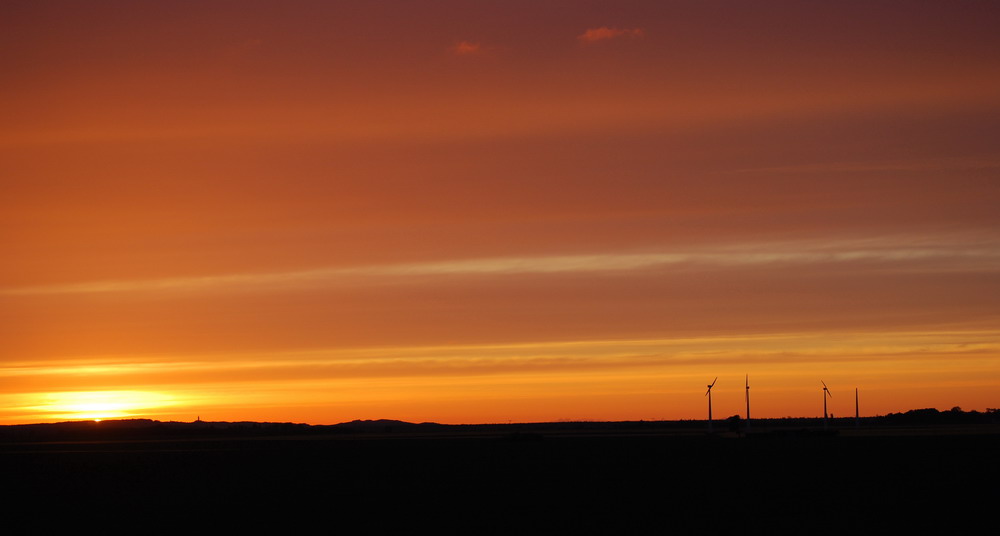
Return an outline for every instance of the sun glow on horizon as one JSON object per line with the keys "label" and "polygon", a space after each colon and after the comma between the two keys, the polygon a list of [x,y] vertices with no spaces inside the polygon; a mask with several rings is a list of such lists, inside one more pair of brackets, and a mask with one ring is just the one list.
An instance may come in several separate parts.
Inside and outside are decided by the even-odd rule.
{"label": "sun glow on horizon", "polygon": [[72,420],[95,420],[137,417],[149,414],[153,410],[177,404],[174,397],[161,393],[142,391],[73,391],[46,393],[39,396],[41,403],[25,409],[36,413],[40,419]]}
{"label": "sun glow on horizon", "polygon": [[[704,377],[720,376],[716,404],[717,411],[739,413],[743,404],[741,387],[745,373],[753,380],[757,417],[807,416],[816,411],[814,387],[822,377],[838,394],[859,387],[865,396],[864,413],[874,415],[926,406],[976,408],[992,407],[1000,332],[991,329],[952,331],[805,332],[616,340],[508,341],[500,343],[341,348],[187,356],[191,361],[153,364],[152,357],[132,357],[133,363],[108,357],[39,366],[0,367],[0,378],[18,382],[21,392],[0,395],[0,423],[9,424],[79,420],[143,418],[186,421],[207,413],[217,420],[293,421],[327,425],[359,418],[395,418],[416,422],[431,421],[452,424],[501,421],[606,420],[662,420],[698,418],[702,415]],[[840,411],[852,401],[839,398],[832,404]],[[87,383],[105,386],[105,390],[86,390]]]}

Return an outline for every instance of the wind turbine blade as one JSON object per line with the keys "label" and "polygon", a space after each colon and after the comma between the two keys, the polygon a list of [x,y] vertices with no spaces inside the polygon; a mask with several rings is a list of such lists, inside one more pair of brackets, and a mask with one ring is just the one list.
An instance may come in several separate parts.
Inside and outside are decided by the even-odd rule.
{"label": "wind turbine blade", "polygon": [[822,383],[825,390],[828,390],[828,388],[824,381],[822,379],[821,382]]}
{"label": "wind turbine blade", "polygon": [[715,384],[717,380],[717,376],[713,381],[710,387],[714,387]]}
{"label": "wind turbine blade", "polygon": [[706,391],[705,396],[708,396],[710,393],[710,388]]}

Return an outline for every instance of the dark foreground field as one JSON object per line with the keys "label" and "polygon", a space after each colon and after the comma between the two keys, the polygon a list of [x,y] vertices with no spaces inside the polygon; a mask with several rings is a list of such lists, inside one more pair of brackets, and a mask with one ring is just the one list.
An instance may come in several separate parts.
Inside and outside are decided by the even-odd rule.
{"label": "dark foreground field", "polygon": [[28,443],[0,443],[0,468],[10,500],[4,510],[43,526],[69,521],[90,527],[219,529],[228,532],[254,526],[277,528],[284,532],[381,533],[428,528],[435,532],[490,533],[730,533],[736,531],[826,533],[892,531],[903,525],[959,524],[995,520],[1000,444],[996,430],[987,429],[972,433],[869,433],[860,435],[780,434],[738,438],[675,433],[611,434],[375,434],[344,436],[253,437]]}

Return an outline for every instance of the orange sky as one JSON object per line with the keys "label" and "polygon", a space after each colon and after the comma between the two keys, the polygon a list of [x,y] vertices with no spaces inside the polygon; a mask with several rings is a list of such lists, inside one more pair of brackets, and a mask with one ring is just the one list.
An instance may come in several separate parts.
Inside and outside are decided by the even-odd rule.
{"label": "orange sky", "polygon": [[163,419],[272,420],[323,423],[379,418],[445,422],[705,418],[704,386],[717,376],[715,416],[743,412],[743,377],[750,373],[755,416],[816,416],[822,412],[821,378],[831,387],[833,414],[853,414],[853,388],[860,388],[864,415],[926,407],[1000,408],[1000,6],[986,2],[462,2],[6,2],[0,10],[0,424],[127,416]]}

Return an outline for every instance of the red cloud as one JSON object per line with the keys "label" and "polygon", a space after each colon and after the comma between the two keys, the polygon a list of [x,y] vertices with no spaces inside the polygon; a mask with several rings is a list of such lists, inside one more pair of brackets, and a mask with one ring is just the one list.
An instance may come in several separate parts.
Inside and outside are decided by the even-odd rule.
{"label": "red cloud", "polygon": [[623,37],[634,38],[643,37],[644,31],[638,28],[630,29],[623,29],[615,28],[601,27],[588,29],[582,34],[577,37],[582,43],[591,43]]}
{"label": "red cloud", "polygon": [[481,50],[481,45],[478,43],[473,43],[466,41],[462,41],[451,48],[454,53],[461,56],[478,54]]}

